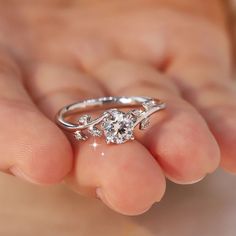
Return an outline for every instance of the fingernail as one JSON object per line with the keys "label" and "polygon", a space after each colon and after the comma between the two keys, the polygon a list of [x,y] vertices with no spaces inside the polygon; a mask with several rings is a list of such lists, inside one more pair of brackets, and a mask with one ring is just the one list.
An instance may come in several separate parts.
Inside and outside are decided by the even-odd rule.
{"label": "fingernail", "polygon": [[102,189],[103,188],[98,187],[96,190],[96,192],[97,198],[98,198],[104,202],[108,207],[109,205],[109,207],[114,209],[114,206],[113,206],[105,195]]}
{"label": "fingernail", "polygon": [[97,198],[105,202],[105,198],[103,192],[101,188],[97,188],[96,191]]}
{"label": "fingernail", "polygon": [[19,167],[14,166],[9,169],[10,171],[13,175],[26,181],[29,182],[37,184],[39,184],[36,180],[32,178],[19,168]]}
{"label": "fingernail", "polygon": [[199,179],[187,182],[183,183],[183,184],[187,185],[194,184],[199,182],[205,178],[205,176],[204,176],[200,178]]}
{"label": "fingernail", "polygon": [[196,180],[190,181],[179,181],[172,178],[168,177],[169,180],[177,184],[186,185],[194,184],[199,182],[205,178],[205,176],[202,177]]}

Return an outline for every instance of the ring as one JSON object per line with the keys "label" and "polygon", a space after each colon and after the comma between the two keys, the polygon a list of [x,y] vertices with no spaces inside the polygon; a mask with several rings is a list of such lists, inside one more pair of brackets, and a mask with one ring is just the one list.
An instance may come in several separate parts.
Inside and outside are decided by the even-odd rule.
{"label": "ring", "polygon": [[[83,100],[64,107],[58,112],[56,119],[58,125],[68,132],[73,132],[76,139],[80,141],[86,141],[90,136],[97,137],[105,137],[106,143],[120,144],[130,140],[134,140],[134,128],[138,125],[140,130],[146,129],[150,123],[150,116],[154,113],[166,108],[166,104],[155,98],[137,96],[125,97],[114,97],[104,97],[93,99]],[[91,113],[96,112],[98,110],[104,110],[97,117],[93,117]],[[127,111],[123,111],[117,108],[129,109],[127,108],[133,108]],[[89,114],[85,114],[85,112],[90,112]]]}

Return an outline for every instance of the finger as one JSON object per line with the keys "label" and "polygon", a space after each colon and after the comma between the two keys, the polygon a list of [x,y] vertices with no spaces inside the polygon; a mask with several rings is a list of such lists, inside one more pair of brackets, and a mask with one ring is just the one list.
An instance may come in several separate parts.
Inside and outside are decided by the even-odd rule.
{"label": "finger", "polygon": [[[219,65],[212,66],[210,62],[207,59],[201,58],[205,62],[203,67],[197,60],[186,61],[185,66],[178,61],[174,62],[169,71],[169,72],[175,79],[186,99],[192,103],[200,112],[204,116],[220,147],[221,151],[221,163],[224,168],[232,172],[236,173],[236,150],[234,144],[236,140],[236,125],[235,121],[236,117],[236,93],[235,84],[230,80],[228,75],[219,70]],[[202,78],[202,81],[197,82],[197,77]]]}
{"label": "finger", "polygon": [[32,66],[30,71],[29,78],[26,82],[31,95],[34,101],[37,105],[48,117],[54,121],[57,111],[65,105],[82,99],[100,96],[105,95],[100,85],[93,80],[88,76],[83,73],[80,73],[76,68],[59,64],[48,63],[38,63],[34,66]]}
{"label": "finger", "polygon": [[19,68],[12,56],[3,50],[1,50],[0,63],[0,126],[1,131],[0,138],[0,170],[3,171],[10,172],[17,176],[34,183],[44,184],[59,183],[70,170],[72,162],[71,155],[71,147],[61,131],[50,121],[43,115],[39,111],[33,103],[24,88],[22,81],[22,76]]}
{"label": "finger", "polygon": [[166,176],[175,182],[180,183],[191,183],[202,178],[207,174],[215,170],[219,162],[219,152],[218,147],[213,137],[201,116],[196,112],[194,108],[181,99],[174,85],[167,81],[165,77],[150,66],[130,62],[123,60],[118,60],[114,59],[99,66],[94,72],[96,77],[98,77],[114,95],[140,95],[156,97],[161,99],[167,103],[167,109],[159,113],[152,118],[152,127],[146,130],[140,138],[140,140],[151,152],[156,158],[165,172]]}
{"label": "finger", "polygon": [[90,139],[87,144],[82,144],[79,146],[78,155],[75,165],[76,171],[70,176],[70,182],[76,191],[94,195],[94,189],[96,186],[96,191],[97,197],[101,199],[105,203],[114,210],[120,213],[128,215],[135,215],[140,214],[146,211],[156,202],[160,201],[165,191],[165,181],[164,176],[160,167],[155,161],[150,153],[139,142],[135,141],[120,145],[108,145],[101,140],[102,139],[96,140]]}
{"label": "finger", "polygon": [[[78,141],[74,141],[73,145],[75,154],[75,164],[74,169],[67,181],[68,184],[77,191],[85,195],[96,196],[96,191],[98,195],[108,206],[117,211],[126,214],[136,214],[141,213],[151,206],[156,201],[160,200],[165,190],[165,180],[159,165],[155,162],[150,154],[142,145],[137,142],[120,145],[108,145],[103,143],[100,138],[97,142],[91,139],[78,145]],[[70,68],[50,64],[52,65],[39,65],[33,71],[31,78],[28,82],[28,86],[34,95],[34,100],[49,117],[53,117],[60,107],[89,97],[99,97],[105,95],[104,91],[96,81],[74,68]]]}
{"label": "finger", "polygon": [[[176,56],[169,67],[167,72],[175,81],[181,90],[185,98],[195,106],[205,118],[219,145],[221,150],[221,163],[224,168],[232,172],[236,173],[236,150],[235,146],[236,138],[236,92],[235,85],[231,79],[230,58],[229,45],[228,47],[227,40],[220,34],[213,35],[215,40],[205,45],[201,45],[197,47],[193,40],[186,42],[184,46],[187,50],[183,52],[177,51]],[[211,32],[209,29],[209,33],[211,36]],[[182,48],[180,45],[178,48]]]}

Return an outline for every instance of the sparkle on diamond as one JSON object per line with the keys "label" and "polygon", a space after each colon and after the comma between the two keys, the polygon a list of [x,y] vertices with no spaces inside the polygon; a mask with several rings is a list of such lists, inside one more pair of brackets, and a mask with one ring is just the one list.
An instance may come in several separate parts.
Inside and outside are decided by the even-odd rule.
{"label": "sparkle on diamond", "polygon": [[112,110],[107,118],[105,118],[102,125],[104,130],[104,134],[106,138],[107,143],[115,143],[120,144],[118,143],[123,143],[133,138],[133,130],[134,120],[130,119],[127,115],[126,113],[116,110]]}

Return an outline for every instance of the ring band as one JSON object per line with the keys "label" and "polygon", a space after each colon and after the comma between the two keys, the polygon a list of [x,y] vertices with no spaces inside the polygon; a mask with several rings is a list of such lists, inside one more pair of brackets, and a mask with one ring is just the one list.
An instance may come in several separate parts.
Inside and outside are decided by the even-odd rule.
{"label": "ring band", "polygon": [[[149,125],[150,121],[149,117],[156,112],[166,108],[166,104],[155,98],[137,96],[125,97],[114,97],[104,97],[93,99],[83,100],[64,107],[58,112],[56,119],[59,126],[68,131],[74,133],[74,137],[79,141],[83,141],[87,140],[89,136],[100,137],[104,136],[107,143],[121,144],[129,140],[134,140],[134,128],[139,125],[140,130],[146,129]],[[100,110],[104,110],[98,117],[92,118],[91,112],[98,108]],[[132,109],[126,112],[120,110],[117,108],[129,108],[132,107]],[[76,120],[70,121],[76,114]],[[89,114],[83,114],[89,111]],[[107,106],[110,108],[106,110]]]}

